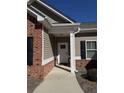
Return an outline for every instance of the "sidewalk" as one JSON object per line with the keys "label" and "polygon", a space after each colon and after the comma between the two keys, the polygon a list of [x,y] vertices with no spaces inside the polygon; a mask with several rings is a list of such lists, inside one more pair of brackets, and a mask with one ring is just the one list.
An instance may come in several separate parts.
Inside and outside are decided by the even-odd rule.
{"label": "sidewalk", "polygon": [[56,67],[54,67],[52,71],[51,71],[40,85],[35,89],[33,93],[84,93],[80,87],[78,83],[74,74],[71,74],[71,73]]}

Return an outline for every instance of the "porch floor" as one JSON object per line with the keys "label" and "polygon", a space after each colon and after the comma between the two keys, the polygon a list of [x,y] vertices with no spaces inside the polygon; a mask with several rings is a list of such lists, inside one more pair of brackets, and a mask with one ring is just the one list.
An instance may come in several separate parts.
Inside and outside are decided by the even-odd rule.
{"label": "porch floor", "polygon": [[73,74],[65,70],[55,67],[54,67],[52,71],[48,74],[42,83],[35,89],[33,93],[84,93],[84,92],[80,87],[76,79],[76,78],[75,74]]}
{"label": "porch floor", "polygon": [[63,65],[56,64],[56,67],[66,70],[70,72],[71,72],[71,68],[67,66]]}

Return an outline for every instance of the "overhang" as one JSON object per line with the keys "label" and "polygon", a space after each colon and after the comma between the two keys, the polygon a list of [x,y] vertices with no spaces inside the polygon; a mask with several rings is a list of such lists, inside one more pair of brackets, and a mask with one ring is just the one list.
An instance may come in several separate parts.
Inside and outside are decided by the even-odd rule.
{"label": "overhang", "polygon": [[38,14],[28,7],[27,10],[28,13],[32,16],[37,19],[37,21],[41,22],[44,21],[45,17]]}
{"label": "overhang", "polygon": [[[34,8],[39,12],[43,12],[45,15],[47,13],[47,17],[48,16],[52,17],[55,21],[58,21],[62,23],[72,23],[76,22],[74,21],[63,14],[59,12],[55,9],[49,5],[40,0],[28,0],[28,6],[30,6]],[[46,12],[46,11],[47,11],[47,12]]]}

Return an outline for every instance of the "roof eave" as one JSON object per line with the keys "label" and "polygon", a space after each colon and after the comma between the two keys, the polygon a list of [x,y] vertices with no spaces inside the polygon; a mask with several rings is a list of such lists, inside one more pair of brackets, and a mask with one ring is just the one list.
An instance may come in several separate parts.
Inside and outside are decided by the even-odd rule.
{"label": "roof eave", "polygon": [[40,15],[36,13],[32,10],[29,8],[27,8],[27,12],[31,15],[37,19],[37,21],[42,22],[44,21],[45,17],[43,17]]}
{"label": "roof eave", "polygon": [[39,0],[36,0],[38,3],[44,6],[50,10],[51,11],[63,18],[70,22],[71,23],[76,23],[65,16],[54,9],[43,2]]}

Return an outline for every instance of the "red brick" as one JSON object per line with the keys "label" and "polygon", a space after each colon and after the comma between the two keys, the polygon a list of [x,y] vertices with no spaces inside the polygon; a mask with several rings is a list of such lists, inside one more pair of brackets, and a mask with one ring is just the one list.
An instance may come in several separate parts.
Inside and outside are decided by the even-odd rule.
{"label": "red brick", "polygon": [[27,17],[27,37],[33,37],[33,65],[29,67],[29,65],[27,69],[27,74],[33,77],[39,78],[43,78],[43,66],[41,65],[42,63],[42,59],[41,61],[42,57],[42,24],[38,23],[36,19],[33,17],[29,15]]}
{"label": "red brick", "polygon": [[41,65],[42,63],[42,59],[41,61],[42,57],[42,24],[38,23],[36,19],[29,15],[28,14],[27,21],[27,37],[33,37],[33,64],[32,66],[28,66],[27,69],[27,75],[31,76],[32,77],[38,78],[42,78],[42,79],[51,71],[54,66],[54,60],[43,66]]}
{"label": "red brick", "polygon": [[78,69],[78,70],[82,68],[87,66],[87,64],[91,61],[89,60],[81,59],[83,60],[76,60],[76,69]]}

